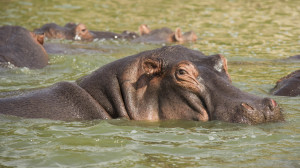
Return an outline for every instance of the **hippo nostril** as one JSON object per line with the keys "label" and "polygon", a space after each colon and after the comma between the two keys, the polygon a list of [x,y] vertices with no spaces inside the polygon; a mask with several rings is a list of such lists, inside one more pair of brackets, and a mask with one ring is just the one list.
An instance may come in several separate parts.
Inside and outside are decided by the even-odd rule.
{"label": "hippo nostril", "polygon": [[276,108],[277,104],[275,100],[269,98],[265,98],[264,100],[266,105],[270,108],[271,112],[272,111]]}
{"label": "hippo nostril", "polygon": [[247,110],[249,111],[253,111],[254,109],[254,108],[250,106],[250,105],[246,103],[242,103],[241,105]]}
{"label": "hippo nostril", "polygon": [[271,104],[273,108],[273,111],[274,109],[277,105],[276,101],[272,99],[271,100]]}

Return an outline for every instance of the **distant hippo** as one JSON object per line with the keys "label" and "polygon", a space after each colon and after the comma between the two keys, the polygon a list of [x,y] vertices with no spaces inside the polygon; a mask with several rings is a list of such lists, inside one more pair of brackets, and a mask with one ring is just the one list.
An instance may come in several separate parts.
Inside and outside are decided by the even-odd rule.
{"label": "distant hippo", "polygon": [[286,58],[281,59],[277,59],[273,61],[280,62],[299,62],[300,60],[300,55],[293,55],[295,56],[290,56]]}
{"label": "distant hippo", "polygon": [[88,30],[86,26],[83,24],[78,24],[76,29],[76,33],[75,40],[91,41],[95,39],[122,39],[131,40],[136,38],[140,36],[139,35],[133,32],[125,31],[122,32],[122,34],[115,33],[111,32],[103,31],[96,31]]}
{"label": "distant hippo", "polygon": [[95,71],[91,74],[81,78],[74,83],[66,82],[61,82],[56,84],[51,87],[14,97],[0,99],[0,113],[35,118],[46,118],[62,120],[105,119],[126,118],[132,120],[148,120],[152,121],[163,120],[191,120],[202,121],[219,120],[227,122],[254,124],[284,120],[283,116],[277,103],[273,100],[269,98],[262,98],[243,92],[232,85],[227,69],[226,59],[221,55],[206,56],[199,51],[191,50],[181,46],[168,46],[161,48],[147,51],[115,61],[104,66]]}
{"label": "distant hippo", "polygon": [[150,30],[147,25],[143,24],[139,27],[139,31],[141,36],[140,37],[133,40],[133,42],[137,42],[152,43],[156,44],[165,43],[169,43],[176,42],[181,43],[190,42],[194,42],[197,40],[197,36],[193,31],[187,32],[183,34],[182,33],[180,28],[176,28],[175,32],[174,32],[170,29],[165,27],[160,29]]}
{"label": "distant hippo", "polygon": [[33,30],[35,31],[33,32],[37,32],[44,33],[47,38],[54,39],[61,39],[74,40],[76,33],[76,31],[83,31],[85,30],[80,30],[81,28],[80,26],[74,23],[68,23],[63,27],[60,26],[54,23],[50,23],[43,25],[41,28]]}
{"label": "distant hippo", "polygon": [[48,56],[43,46],[44,40],[44,34],[37,34],[30,32],[26,29],[22,27],[18,26],[2,26],[0,29],[0,62],[8,62],[18,67],[39,68],[45,67],[48,63]]}
{"label": "distant hippo", "polygon": [[300,55],[294,55],[296,56],[291,56],[286,59],[293,60],[300,60]]}
{"label": "distant hippo", "polygon": [[296,96],[300,96],[300,70],[297,70],[278,80],[275,87],[271,90],[271,93],[275,95],[282,96],[292,96],[290,97]]}

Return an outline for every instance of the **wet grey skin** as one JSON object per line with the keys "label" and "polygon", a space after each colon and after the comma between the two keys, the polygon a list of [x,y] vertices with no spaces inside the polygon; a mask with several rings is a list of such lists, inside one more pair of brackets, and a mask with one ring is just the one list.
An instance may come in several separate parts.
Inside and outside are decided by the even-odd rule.
{"label": "wet grey skin", "polygon": [[0,99],[1,113],[26,117],[39,118],[46,118],[62,120],[80,120],[103,119],[126,118],[130,120],[145,120],[149,121],[168,120],[192,120],[205,122],[215,120],[237,123],[254,124],[269,122],[283,121],[284,118],[279,106],[273,99],[260,97],[244,92],[232,85],[230,77],[227,70],[227,62],[224,56],[218,54],[216,55],[207,56],[200,52],[178,45],[176,46],[168,46],[153,50],[146,51],[130,56],[121,59],[105,65],[92,73],[79,79],[75,83],[65,82],[60,82],[48,88],[37,90],[31,93],[13,97],[9,97]]}

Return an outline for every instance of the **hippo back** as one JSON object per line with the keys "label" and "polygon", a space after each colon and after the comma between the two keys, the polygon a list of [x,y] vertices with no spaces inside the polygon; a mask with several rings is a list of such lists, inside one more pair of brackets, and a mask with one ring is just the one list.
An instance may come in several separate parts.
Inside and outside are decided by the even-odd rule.
{"label": "hippo back", "polygon": [[277,81],[276,85],[271,91],[272,94],[280,96],[300,96],[300,70],[296,70],[288,75],[283,77]]}

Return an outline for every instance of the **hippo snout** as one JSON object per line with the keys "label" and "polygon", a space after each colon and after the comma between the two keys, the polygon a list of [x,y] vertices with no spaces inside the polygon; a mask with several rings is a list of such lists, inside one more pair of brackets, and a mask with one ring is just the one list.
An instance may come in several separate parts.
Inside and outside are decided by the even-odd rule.
{"label": "hippo snout", "polygon": [[238,111],[236,116],[233,118],[234,122],[251,124],[255,124],[267,122],[278,121],[283,121],[284,119],[280,108],[276,102],[276,101],[270,98],[265,98],[261,100],[260,101],[251,103],[247,102],[245,102],[241,103]]}

